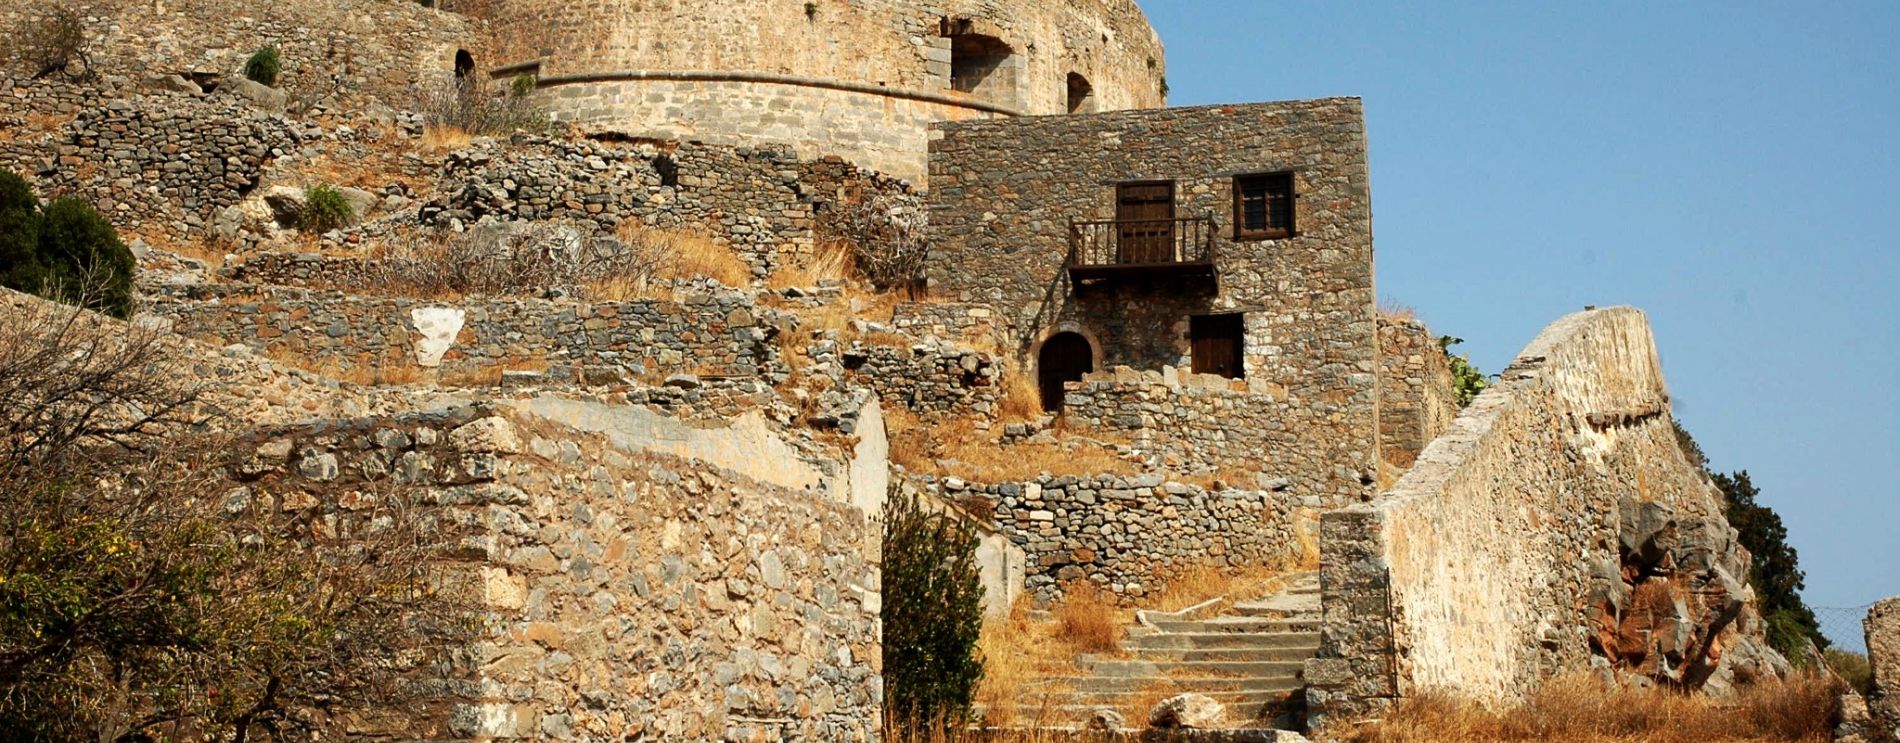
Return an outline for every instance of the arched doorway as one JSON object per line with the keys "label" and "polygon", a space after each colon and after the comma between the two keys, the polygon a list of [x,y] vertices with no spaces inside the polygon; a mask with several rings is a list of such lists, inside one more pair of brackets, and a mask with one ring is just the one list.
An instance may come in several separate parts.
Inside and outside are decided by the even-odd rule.
{"label": "arched doorway", "polygon": [[458,82],[469,80],[475,71],[476,66],[473,56],[466,49],[458,49],[455,56],[454,73]]}
{"label": "arched doorway", "polygon": [[1094,371],[1093,349],[1088,340],[1078,332],[1062,332],[1051,336],[1042,343],[1037,360],[1038,381],[1043,407],[1046,412],[1059,412],[1063,406],[1063,383],[1080,380],[1085,375]]}

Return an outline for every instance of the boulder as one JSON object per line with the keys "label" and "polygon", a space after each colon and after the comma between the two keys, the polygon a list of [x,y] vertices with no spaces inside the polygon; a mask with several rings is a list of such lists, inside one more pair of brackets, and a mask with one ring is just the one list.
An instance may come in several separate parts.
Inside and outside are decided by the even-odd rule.
{"label": "boulder", "polygon": [[243,209],[235,204],[218,211],[215,217],[212,229],[213,234],[222,239],[235,241],[240,237],[245,221],[245,213]]}
{"label": "boulder", "polygon": [[344,200],[350,205],[354,219],[360,221],[368,217],[376,208],[380,201],[379,197],[365,190],[352,187],[343,187],[338,189]]}
{"label": "boulder", "polygon": [[197,84],[178,74],[166,73],[159,73],[148,78],[146,86],[150,91],[159,92],[181,93],[195,95],[201,95],[203,91]]}
{"label": "boulder", "polygon": [[1149,713],[1149,726],[1158,729],[1217,729],[1225,723],[1226,713],[1223,706],[1213,698],[1201,694],[1187,693],[1168,698],[1157,704]]}
{"label": "boulder", "polygon": [[263,196],[264,203],[268,206],[274,221],[281,227],[293,228],[300,224],[307,202],[304,190],[278,184],[267,189]]}
{"label": "boulder", "polygon": [[1098,707],[1091,711],[1089,718],[1085,726],[1087,730],[1102,732],[1116,732],[1127,728],[1125,717],[1118,711],[1104,707]]}
{"label": "boulder", "polygon": [[281,114],[286,111],[288,98],[286,93],[245,78],[238,77],[223,81],[217,89],[217,93],[241,98],[247,101],[250,106],[268,113]]}

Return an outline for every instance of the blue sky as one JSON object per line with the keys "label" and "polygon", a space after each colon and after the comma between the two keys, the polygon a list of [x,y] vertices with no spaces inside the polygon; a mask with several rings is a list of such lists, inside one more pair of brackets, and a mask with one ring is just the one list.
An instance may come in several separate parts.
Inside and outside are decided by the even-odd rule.
{"label": "blue sky", "polygon": [[1900,591],[1900,322],[1900,203],[1900,48],[1900,2],[1836,3],[1308,3],[1196,0],[1148,0],[1143,4],[1166,44],[1173,105],[1353,95],[1364,97],[1370,141],[1379,296],[1413,307],[1436,331],[1467,338],[1464,348],[1485,371],[1497,372],[1548,321],[1589,304],[1641,306],[1655,328],[1678,414],[1720,470],[1749,469],[1767,502],[1783,515],[1808,575],[1807,601],[1816,606],[1857,606]]}

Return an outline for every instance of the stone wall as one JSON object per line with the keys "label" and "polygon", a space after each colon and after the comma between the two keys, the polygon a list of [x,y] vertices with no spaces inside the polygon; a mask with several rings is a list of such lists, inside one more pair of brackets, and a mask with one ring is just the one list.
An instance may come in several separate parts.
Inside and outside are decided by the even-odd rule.
{"label": "stone wall", "polygon": [[[483,67],[538,61],[544,102],[558,116],[598,131],[735,144],[783,143],[808,156],[832,154],[914,181],[923,177],[929,123],[1006,112],[1057,114],[1070,111],[1068,76],[1079,75],[1093,88],[1088,110],[1152,107],[1164,103],[1165,58],[1158,38],[1133,0],[1042,3],[1017,0],[958,0],[948,3],[882,0],[806,4],[800,0],[724,0],[690,5],[613,0],[591,3],[513,0],[498,3],[490,25],[496,58]],[[1000,64],[969,76],[968,93],[952,89],[953,45],[945,33],[965,30],[997,39],[1014,53]]]}
{"label": "stone wall", "polygon": [[992,509],[997,528],[1026,553],[1026,590],[1045,603],[1059,597],[1064,583],[1088,579],[1120,598],[1131,602],[1163,591],[1169,578],[1196,566],[1235,567],[1278,565],[1300,552],[1294,524],[1295,505],[1281,492],[1235,489],[1209,490],[1196,485],[1166,481],[1160,476],[1041,477],[1031,482],[983,485],[947,478],[935,483],[935,492],[953,502]]}
{"label": "stone wall", "polygon": [[[237,77],[250,54],[265,46],[277,47],[283,64],[278,83],[292,98],[356,103],[374,97],[401,108],[413,104],[417,86],[450,77],[458,48],[474,45],[475,36],[469,19],[424,8],[417,3],[382,0],[283,0],[263,4],[246,0],[190,0],[186,2],[152,2],[148,0],[78,0],[62,4],[80,10],[86,19],[89,54],[101,76],[137,83],[154,74],[189,73]],[[0,6],[0,29],[17,34],[20,23],[32,23],[53,5],[43,3],[8,3]]]}
{"label": "stone wall", "polygon": [[1874,690],[1868,701],[1877,733],[1874,741],[1900,741],[1900,596],[1880,601],[1871,608],[1864,622],[1865,638],[1874,678]]}
{"label": "stone wall", "polygon": [[236,285],[187,287],[154,299],[149,312],[170,322],[177,333],[222,344],[239,343],[274,356],[292,356],[307,364],[359,375],[435,366],[444,375],[500,376],[502,368],[545,368],[551,365],[598,365],[618,368],[626,376],[654,378],[681,372],[719,376],[771,376],[782,372],[775,336],[782,321],[741,293],[687,295],[679,301],[643,300],[589,303],[524,299],[454,300],[367,298],[332,292]]}
{"label": "stone wall", "polygon": [[847,380],[876,390],[880,398],[891,405],[901,406],[927,419],[940,420],[945,418],[993,420],[997,417],[1003,370],[991,354],[961,348],[946,342],[925,341],[902,346],[879,343],[854,343],[842,352],[841,361]]}
{"label": "stone wall", "polygon": [[[1192,368],[1188,331],[1192,315],[1243,314],[1243,358],[1245,378],[1284,390],[1287,415],[1277,423],[1317,444],[1312,461],[1323,468],[1322,492],[1352,492],[1360,475],[1376,468],[1378,351],[1374,305],[1370,194],[1363,118],[1359,99],[1335,99],[941,124],[942,138],[932,144],[930,291],[948,301],[990,304],[1016,352],[1033,363],[1038,342],[1058,331],[1078,331],[1093,344],[1100,370],[1124,365],[1137,369]],[[1215,279],[1158,279],[1084,288],[1071,286],[1066,270],[1071,220],[1114,219],[1117,183],[1172,179],[1177,217],[1212,217]],[[1266,241],[1232,239],[1235,175],[1293,171],[1298,197],[1295,235]]]}
{"label": "stone wall", "polygon": [[1409,468],[1426,445],[1447,429],[1459,412],[1448,357],[1429,329],[1417,320],[1388,319],[1382,316],[1379,321],[1380,368],[1378,402],[1381,464],[1399,472]]}
{"label": "stone wall", "polygon": [[1110,372],[1094,373],[1066,387],[1064,416],[1090,430],[1106,432],[1128,440],[1133,447],[1157,454],[1166,470],[1187,474],[1253,474],[1247,480],[1274,483],[1304,507],[1331,507],[1356,501],[1368,488],[1373,472],[1328,459],[1329,443],[1292,423],[1304,417],[1283,388],[1263,380],[1232,380],[1217,376],[1192,374],[1167,367],[1158,372],[1138,372],[1122,366]]}
{"label": "stone wall", "polygon": [[1684,456],[1675,436],[1655,346],[1642,312],[1619,308],[1570,315],[1547,328],[1445,434],[1431,443],[1399,484],[1373,502],[1326,513],[1321,519],[1322,648],[1306,672],[1310,708],[1321,717],[1366,715],[1398,698],[1437,688],[1488,701],[1520,696],[1543,678],[1600,664],[1693,688],[1774,673],[1777,658],[1759,644],[1761,628],[1748,606],[1753,596],[1740,583],[1750,561],[1722,516],[1719,490]]}
{"label": "stone wall", "polygon": [[405,720],[387,733],[440,740],[761,739],[811,741],[874,740],[880,723],[879,571],[863,513],[848,506],[754,481],[695,462],[616,448],[595,436],[466,408],[439,414],[343,422],[266,432],[250,441],[256,452],[225,507],[278,507],[328,525],[341,516],[386,510],[395,496],[422,505],[424,517],[455,526],[442,571],[469,577],[482,604],[484,635],[465,651],[467,677],[443,686],[449,711],[437,718]]}
{"label": "stone wall", "polygon": [[892,324],[895,328],[919,337],[934,337],[968,343],[984,348],[998,348],[1002,342],[997,322],[997,313],[985,304],[934,302],[908,302],[897,305],[893,310]]}

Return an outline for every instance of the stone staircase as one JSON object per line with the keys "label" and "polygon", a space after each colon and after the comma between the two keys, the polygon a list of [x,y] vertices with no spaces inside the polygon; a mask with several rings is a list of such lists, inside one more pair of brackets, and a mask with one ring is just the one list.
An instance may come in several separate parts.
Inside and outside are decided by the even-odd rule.
{"label": "stone staircase", "polygon": [[1084,655],[1078,658],[1074,675],[1043,679],[1023,699],[1018,714],[1050,728],[1086,725],[1102,708],[1121,714],[1128,727],[1145,727],[1148,709],[1158,700],[1181,693],[1201,693],[1221,702],[1227,709],[1229,723],[1236,727],[1282,726],[1300,718],[1303,705],[1302,663],[1317,653],[1319,593],[1317,574],[1300,572],[1282,579],[1283,588],[1255,600],[1218,599],[1174,613],[1142,611],[1125,636],[1123,655]]}

